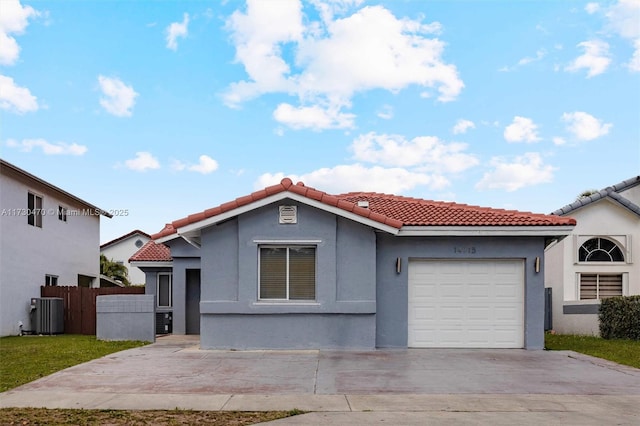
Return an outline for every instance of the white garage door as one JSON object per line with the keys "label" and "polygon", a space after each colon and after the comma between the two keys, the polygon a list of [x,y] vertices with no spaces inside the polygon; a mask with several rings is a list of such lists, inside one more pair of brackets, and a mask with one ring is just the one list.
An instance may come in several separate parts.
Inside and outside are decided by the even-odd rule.
{"label": "white garage door", "polygon": [[522,348],[524,344],[524,266],[522,260],[413,260],[409,262],[408,339],[408,347],[453,348]]}

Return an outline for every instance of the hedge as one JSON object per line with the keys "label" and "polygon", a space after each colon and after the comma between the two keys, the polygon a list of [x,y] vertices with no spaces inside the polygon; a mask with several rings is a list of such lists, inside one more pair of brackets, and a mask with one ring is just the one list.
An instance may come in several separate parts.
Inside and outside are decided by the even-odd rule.
{"label": "hedge", "polygon": [[640,340],[640,295],[607,298],[602,300],[599,310],[599,327],[601,337],[607,339],[627,339]]}

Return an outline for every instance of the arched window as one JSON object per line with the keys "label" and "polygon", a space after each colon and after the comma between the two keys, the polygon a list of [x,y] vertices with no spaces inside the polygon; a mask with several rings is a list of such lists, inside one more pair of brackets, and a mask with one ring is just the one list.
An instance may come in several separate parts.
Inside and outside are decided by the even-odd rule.
{"label": "arched window", "polygon": [[605,238],[592,238],[583,243],[579,249],[578,258],[579,262],[624,262],[624,256],[622,251],[618,245],[612,241]]}

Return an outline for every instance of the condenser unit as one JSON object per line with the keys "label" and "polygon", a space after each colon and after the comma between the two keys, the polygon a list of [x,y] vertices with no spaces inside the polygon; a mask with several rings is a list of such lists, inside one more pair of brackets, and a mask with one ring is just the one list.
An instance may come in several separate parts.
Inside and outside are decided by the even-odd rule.
{"label": "condenser unit", "polygon": [[35,324],[33,324],[33,328],[37,334],[58,334],[64,332],[64,306],[63,299],[50,297],[51,298],[37,298],[31,302],[34,307],[33,317]]}

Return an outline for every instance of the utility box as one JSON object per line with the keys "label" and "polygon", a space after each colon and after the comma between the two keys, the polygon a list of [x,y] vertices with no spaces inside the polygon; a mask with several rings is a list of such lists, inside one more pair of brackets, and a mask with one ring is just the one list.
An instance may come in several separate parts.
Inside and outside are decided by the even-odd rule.
{"label": "utility box", "polygon": [[48,297],[50,298],[35,298],[31,299],[32,328],[36,334],[59,334],[64,332],[64,302],[62,298]]}
{"label": "utility box", "polygon": [[156,334],[172,334],[172,312],[156,312]]}

